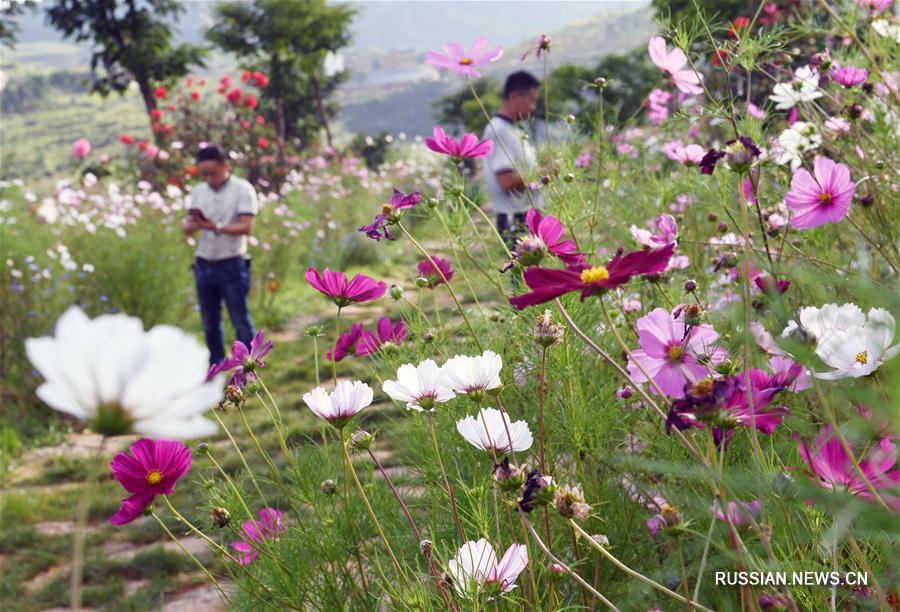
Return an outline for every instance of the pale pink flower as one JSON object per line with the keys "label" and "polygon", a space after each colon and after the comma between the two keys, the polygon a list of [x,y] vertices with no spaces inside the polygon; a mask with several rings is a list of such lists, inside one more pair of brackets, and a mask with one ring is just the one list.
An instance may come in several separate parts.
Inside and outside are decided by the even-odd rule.
{"label": "pale pink flower", "polygon": [[449,42],[444,45],[446,53],[431,50],[426,55],[427,62],[434,67],[448,69],[461,76],[480,78],[480,74],[475,68],[486,65],[499,59],[503,53],[503,48],[499,46],[487,52],[488,38],[480,37],[475,42],[470,52],[459,42]]}
{"label": "pale pink flower", "polygon": [[648,51],[651,59],[658,68],[671,79],[674,85],[682,92],[688,94],[699,94],[704,91],[700,85],[703,76],[690,69],[683,69],[688,62],[687,57],[683,51],[676,48],[669,52],[665,41],[662,37],[656,36],[650,39],[648,46]]}

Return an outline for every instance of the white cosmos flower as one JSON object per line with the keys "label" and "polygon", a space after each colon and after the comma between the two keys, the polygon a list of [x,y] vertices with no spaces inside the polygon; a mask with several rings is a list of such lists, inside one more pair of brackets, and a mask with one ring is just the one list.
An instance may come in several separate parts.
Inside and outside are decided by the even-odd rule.
{"label": "white cosmos flower", "polygon": [[900,23],[892,23],[885,19],[881,18],[873,21],[872,24],[872,28],[880,37],[891,38],[898,44],[900,44]]}
{"label": "white cosmos flower", "polygon": [[41,400],[54,409],[90,423],[98,432],[108,435],[135,433],[149,437],[192,438],[210,435],[217,431],[217,425],[201,415],[221,400],[224,375],[206,383],[209,354],[194,337],[173,326],[161,325],[145,331],[140,319],[122,314],[104,315],[90,320],[79,307],[72,306],[56,321],[55,336],[25,339],[26,356],[46,381],[35,392]]}
{"label": "white cosmos flower", "polygon": [[778,156],[775,162],[782,165],[790,163],[792,168],[796,170],[802,165],[802,155],[808,152],[816,150],[822,144],[822,137],[817,131],[814,125],[806,122],[797,121],[789,128],[785,130],[778,136],[776,144]]}
{"label": "white cosmos flower", "polygon": [[483,538],[475,542],[469,541],[464,543],[454,558],[448,561],[448,569],[455,590],[462,596],[484,590],[494,591],[495,594],[506,593],[516,588],[515,582],[528,563],[528,555],[526,546],[521,544],[511,544],[498,564],[496,553],[490,543]]}
{"label": "white cosmos flower", "polygon": [[457,430],[470,444],[482,450],[488,450],[493,449],[499,452],[516,451],[526,451],[532,446],[533,438],[527,423],[523,421],[510,422],[509,417],[505,414],[493,408],[484,408],[475,416],[469,416],[457,422]]}
{"label": "white cosmos flower", "polygon": [[354,416],[373,402],[373,391],[370,386],[360,381],[344,381],[339,382],[331,394],[320,386],[303,395],[303,400],[315,415],[326,420],[338,427],[343,427]]}
{"label": "white cosmos flower", "polygon": [[900,350],[900,345],[890,346],[893,341],[895,332],[895,320],[886,310],[873,308],[869,310],[867,319],[863,325],[841,330],[822,336],[816,348],[816,354],[829,366],[835,370],[815,375],[820,379],[835,380],[840,378],[865,376],[875,371],[886,361],[894,357]]}
{"label": "white cosmos flower", "polygon": [[818,89],[819,76],[817,71],[808,66],[802,66],[795,71],[793,80],[788,83],[779,83],[775,85],[769,99],[776,103],[776,110],[788,110],[802,102],[808,102],[820,97],[824,94]]}
{"label": "white cosmos flower", "polygon": [[441,370],[433,360],[428,359],[423,361],[416,366],[409,364],[401,365],[397,372],[397,381],[391,380],[384,382],[382,388],[384,392],[394,400],[406,403],[408,409],[413,409],[418,411],[433,410],[434,404],[446,402],[455,397],[455,393],[441,383]]}
{"label": "white cosmos flower", "polygon": [[480,356],[456,356],[448,360],[442,368],[442,384],[457,393],[468,394],[481,392],[497,388],[501,385],[499,374],[502,367],[502,358],[492,351],[487,350]]}

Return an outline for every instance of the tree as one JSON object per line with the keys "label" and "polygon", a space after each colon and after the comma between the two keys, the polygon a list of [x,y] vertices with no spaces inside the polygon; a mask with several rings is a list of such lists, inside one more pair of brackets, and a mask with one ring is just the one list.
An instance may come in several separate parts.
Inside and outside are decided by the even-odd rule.
{"label": "tree", "polygon": [[13,48],[20,29],[15,17],[24,13],[25,9],[33,9],[36,5],[34,0],[7,0],[7,2],[0,3],[0,47],[6,46]]}
{"label": "tree", "polygon": [[138,84],[148,115],[157,107],[154,85],[184,76],[192,65],[203,65],[205,49],[189,44],[173,45],[170,25],[165,19],[177,17],[184,10],[180,0],[57,0],[46,10],[50,23],[66,37],[79,42],[90,41],[93,47],[91,62],[92,90],[105,96],[113,92],[124,93],[132,81]]}
{"label": "tree", "polygon": [[[442,98],[433,103],[436,109],[438,123],[449,130],[454,126],[467,132],[481,134],[485,127],[487,120],[470,87],[466,86],[461,88],[456,92]],[[483,77],[473,82],[476,93],[488,112],[495,112],[500,109],[502,84],[490,77]]]}
{"label": "tree", "polygon": [[265,89],[261,105],[275,125],[280,147],[288,139],[299,139],[304,146],[318,135],[320,127],[325,129],[329,145],[331,138],[328,118],[336,109],[329,97],[346,75],[342,72],[334,73],[326,68],[326,58],[350,43],[349,27],[356,10],[345,4],[330,4],[323,0],[256,0],[252,3],[239,0],[230,0],[216,5],[214,24],[206,31],[207,38],[220,48],[236,55],[244,68],[266,72],[269,77],[269,86]]}

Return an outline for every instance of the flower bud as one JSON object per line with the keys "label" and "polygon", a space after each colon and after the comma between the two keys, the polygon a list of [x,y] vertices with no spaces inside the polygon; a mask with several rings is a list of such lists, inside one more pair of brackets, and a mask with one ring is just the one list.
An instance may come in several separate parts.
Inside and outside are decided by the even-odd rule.
{"label": "flower bud", "polygon": [[223,528],[227,526],[229,522],[230,518],[230,514],[228,510],[224,508],[220,507],[214,507],[211,512],[213,524],[218,527]]}
{"label": "flower bud", "polygon": [[733,363],[729,360],[724,360],[718,364],[716,364],[714,368],[716,372],[722,375],[728,375],[732,371],[733,367]]}
{"label": "flower bud", "polygon": [[242,389],[236,385],[230,383],[226,388],[224,392],[224,396],[226,400],[231,403],[236,405],[240,404],[244,401],[244,397]]}
{"label": "flower bud", "polygon": [[714,213],[709,213],[707,216],[707,221],[711,222],[712,223],[716,222],[718,219],[717,215]]}
{"label": "flower bud", "polygon": [[325,479],[320,485],[320,489],[321,493],[328,496],[333,495],[338,490],[334,481],[330,479]]}
{"label": "flower bud", "polygon": [[415,279],[415,283],[418,289],[419,288],[424,288],[428,287],[429,283],[428,279],[424,277],[418,277]]}
{"label": "flower bud", "polygon": [[438,198],[433,197],[429,197],[426,201],[425,203],[427,207],[432,208],[436,208],[439,202]]}
{"label": "flower bud", "polygon": [[391,285],[389,292],[391,298],[395,300],[399,300],[403,298],[404,292],[401,286],[395,285]]}
{"label": "flower bud", "polygon": [[322,336],[322,327],[319,325],[314,325],[307,327],[304,331],[305,335],[309,337],[318,337]]}
{"label": "flower bud", "polygon": [[719,223],[717,227],[717,231],[722,234],[727,233],[728,229],[728,227],[727,223],[723,221]]}
{"label": "flower bud", "polygon": [[594,534],[590,537],[595,543],[602,547],[609,547],[609,540],[605,535],[601,534]]}
{"label": "flower bud", "polygon": [[575,178],[574,174],[570,172],[567,172],[563,177],[564,182],[569,183],[573,182]]}
{"label": "flower bud", "polygon": [[606,87],[608,82],[606,78],[600,77],[598,77],[594,79],[594,84],[598,89],[602,89]]}
{"label": "flower bud", "polygon": [[348,442],[348,449],[352,452],[368,451],[374,441],[375,437],[373,434],[363,430],[358,430],[352,434]]}
{"label": "flower bud", "polygon": [[427,558],[430,558],[433,548],[433,544],[431,540],[427,539],[424,539],[420,541],[419,545],[421,553]]}
{"label": "flower bud", "polygon": [[547,255],[547,247],[544,241],[538,237],[529,235],[518,239],[514,253],[516,260],[526,267],[538,264]]}
{"label": "flower bud", "polygon": [[563,566],[559,563],[555,562],[548,563],[547,570],[552,578],[560,578],[564,576],[566,572]]}
{"label": "flower bud", "polygon": [[572,114],[568,114],[565,118],[566,123],[570,124],[574,124],[577,120],[576,116]]}
{"label": "flower bud", "polygon": [[202,443],[198,444],[197,449],[196,449],[198,454],[208,454],[209,450],[209,445],[205,442],[200,442]]}
{"label": "flower bud", "polygon": [[873,194],[868,194],[860,199],[860,205],[866,208],[871,207],[874,203],[875,200]]}
{"label": "flower bud", "polygon": [[684,286],[685,291],[689,293],[694,292],[697,288],[697,284],[695,280],[691,279],[685,281]]}
{"label": "flower bud", "polygon": [[634,390],[630,385],[626,385],[616,391],[616,395],[621,399],[628,399],[633,396]]}

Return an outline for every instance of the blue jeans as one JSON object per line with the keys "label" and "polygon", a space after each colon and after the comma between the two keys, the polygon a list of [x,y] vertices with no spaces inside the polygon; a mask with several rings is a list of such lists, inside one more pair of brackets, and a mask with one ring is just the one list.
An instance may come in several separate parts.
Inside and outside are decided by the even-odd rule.
{"label": "blue jeans", "polygon": [[225,358],[224,331],[222,317],[222,301],[226,307],[238,340],[249,346],[255,333],[254,326],[249,310],[248,299],[251,283],[251,271],[250,260],[238,257],[215,262],[198,259],[194,262],[194,270],[198,299],[205,338],[210,354],[210,365],[221,362]]}

